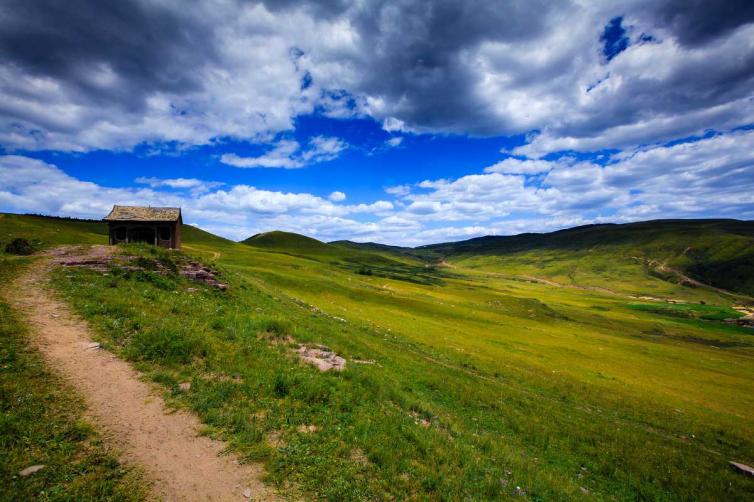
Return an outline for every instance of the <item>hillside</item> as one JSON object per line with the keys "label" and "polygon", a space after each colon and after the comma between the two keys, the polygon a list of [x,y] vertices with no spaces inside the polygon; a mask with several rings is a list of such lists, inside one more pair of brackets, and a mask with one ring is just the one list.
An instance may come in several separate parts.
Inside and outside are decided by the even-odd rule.
{"label": "hillside", "polygon": [[627,281],[644,281],[650,276],[673,282],[682,282],[694,287],[694,281],[754,297],[754,222],[734,220],[657,220],[637,223],[589,225],[547,233],[528,233],[511,236],[488,236],[461,241],[410,248],[354,243],[341,244],[358,249],[372,249],[439,262],[448,262],[477,269],[551,279],[564,283],[607,287],[610,282],[620,284]]}
{"label": "hillside", "polygon": [[[482,253],[402,249],[320,241],[282,232],[264,234],[239,244],[188,228],[182,253],[172,253],[139,246],[118,247],[148,268],[137,270],[117,264],[106,272],[74,267],[54,271],[52,285],[97,333],[104,348],[133,363],[164,392],[166,401],[197,414],[210,436],[224,439],[234,454],[267,467],[268,481],[294,498],[330,500],[490,500],[511,497],[538,500],[620,500],[746,500],[754,496],[751,480],[730,470],[729,459],[754,464],[753,415],[741,411],[754,408],[754,336],[751,328],[728,321],[743,316],[743,299],[710,288],[694,287],[663,277],[624,253],[658,261],[669,260],[682,238],[700,249],[716,250],[714,241],[735,242],[748,236],[732,224],[713,222],[707,232],[700,223],[649,223],[650,231],[613,225],[572,230],[583,242],[568,248],[575,238],[554,237],[556,244],[527,248],[508,245]],[[97,227],[51,219],[32,222],[51,241],[103,241]],[[225,292],[174,273],[188,259],[204,261],[229,286]],[[298,351],[324,346],[345,361],[345,370],[321,372],[301,360]],[[29,217],[0,218],[0,236],[32,224]],[[612,235],[600,245],[599,232]],[[736,248],[729,255],[746,255]]]}
{"label": "hillside", "polygon": [[[5,213],[0,213],[0,248],[4,248],[4,244],[17,237],[25,238],[39,249],[57,245],[96,244],[106,244],[108,240],[108,230],[107,225],[104,221],[53,217],[37,215],[24,215]],[[193,226],[184,224],[182,228],[182,238],[184,243],[194,244],[199,243],[217,245],[228,244],[233,242]]]}
{"label": "hillside", "polygon": [[673,282],[683,282],[693,286],[695,281],[747,295],[754,295],[754,222],[731,220],[660,220],[618,225],[594,225],[564,230],[547,234],[525,234],[508,237],[485,237],[454,243],[425,246],[421,250],[457,263],[463,263],[475,267],[499,270],[507,268],[568,281],[604,285],[599,276],[620,280],[620,275],[635,276],[648,274]]}

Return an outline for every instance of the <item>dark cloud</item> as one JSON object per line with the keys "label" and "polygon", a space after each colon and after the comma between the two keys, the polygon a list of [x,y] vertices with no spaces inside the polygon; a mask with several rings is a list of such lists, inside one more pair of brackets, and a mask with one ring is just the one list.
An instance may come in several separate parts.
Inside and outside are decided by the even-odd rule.
{"label": "dark cloud", "polygon": [[663,25],[668,26],[681,43],[689,45],[698,45],[724,35],[743,25],[754,22],[754,3],[750,0],[668,0],[661,2],[654,2],[650,4],[650,15]]}
{"label": "dark cloud", "polygon": [[431,2],[375,2],[354,14],[353,21],[361,37],[363,50],[357,61],[364,69],[358,87],[368,95],[386,101],[389,105],[389,112],[412,127],[423,130],[437,130],[453,132],[493,133],[502,130],[500,117],[490,112],[488,103],[475,94],[478,76],[469,61],[470,54],[483,42],[517,43],[537,39],[562,10],[548,2],[518,0],[499,4],[487,1],[472,1],[458,2],[450,0]]}
{"label": "dark cloud", "polygon": [[276,0],[205,3],[73,0],[5,0],[0,9],[0,141],[6,147],[80,150],[132,146],[142,141],[170,141],[200,145],[220,136],[252,140],[292,128],[295,115],[321,109],[330,116],[369,115],[393,127],[425,132],[483,135],[517,134],[539,129],[554,139],[571,138],[575,150],[593,139],[600,148],[609,147],[612,129],[643,126],[643,134],[623,135],[638,144],[665,138],[664,134],[692,135],[701,129],[740,125],[752,104],[746,101],[754,85],[754,52],[750,43],[754,3],[733,1],[629,0],[614,3],[532,0],[489,1],[421,0],[351,2],[344,0]]}
{"label": "dark cloud", "polygon": [[[170,8],[154,2],[127,1],[101,2],[94,0],[75,0],[63,2],[52,0],[10,0],[3,3],[0,19],[0,57],[32,75],[52,78],[78,91],[86,101],[104,101],[109,104],[118,103],[131,110],[141,108],[145,98],[155,91],[185,92],[199,88],[195,71],[198,65],[203,65],[214,57],[213,28],[191,13],[192,8]],[[122,82],[116,86],[99,86],[92,72],[97,70],[111,73]]]}

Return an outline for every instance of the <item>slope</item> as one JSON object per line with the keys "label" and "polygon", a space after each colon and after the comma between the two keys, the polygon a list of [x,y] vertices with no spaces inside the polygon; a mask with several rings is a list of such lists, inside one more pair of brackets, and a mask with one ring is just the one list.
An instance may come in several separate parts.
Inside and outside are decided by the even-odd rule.
{"label": "slope", "polygon": [[731,220],[659,220],[618,225],[613,224],[584,226],[546,234],[524,234],[513,236],[489,236],[458,242],[424,246],[416,250],[436,259],[443,259],[477,269],[546,278],[565,283],[617,288],[626,291],[635,290],[629,283],[648,285],[652,278],[694,286],[696,281],[712,286],[748,295],[754,295],[754,222]]}

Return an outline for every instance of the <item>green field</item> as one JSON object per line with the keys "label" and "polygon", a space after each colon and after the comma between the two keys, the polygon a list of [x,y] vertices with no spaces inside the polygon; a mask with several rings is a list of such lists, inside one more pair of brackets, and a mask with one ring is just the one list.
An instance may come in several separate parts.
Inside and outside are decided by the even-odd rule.
{"label": "green field", "polygon": [[[226,439],[243,458],[265,463],[271,483],[305,498],[348,499],[486,500],[513,497],[535,500],[752,500],[754,481],[730,470],[730,459],[754,465],[754,330],[722,322],[741,315],[730,307],[752,302],[754,223],[719,220],[588,227],[554,234],[485,239],[411,250],[343,242],[327,244],[283,232],[266,233],[237,244],[185,226],[183,252],[217,268],[229,288],[225,293],[175,276],[115,269],[108,275],[82,269],[58,270],[53,282],[99,333],[104,346],[128,359],[163,387],[171,405],[193,409],[207,426],[205,433]],[[0,217],[0,243],[17,236],[38,240],[37,248],[69,243],[106,243],[103,224],[6,215]],[[300,342],[325,344],[348,360],[346,371],[321,373],[293,358],[282,341],[288,336]],[[123,250],[148,260],[181,261],[180,254],[130,246]],[[177,383],[191,380],[191,390],[182,392]],[[298,431],[301,425],[317,425],[314,433]]]}

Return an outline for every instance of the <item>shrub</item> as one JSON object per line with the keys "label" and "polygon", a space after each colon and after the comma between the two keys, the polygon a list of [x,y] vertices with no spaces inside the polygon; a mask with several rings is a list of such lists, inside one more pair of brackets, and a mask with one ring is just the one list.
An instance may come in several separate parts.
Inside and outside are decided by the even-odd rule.
{"label": "shrub", "polygon": [[276,396],[281,398],[287,396],[289,393],[289,387],[286,381],[284,376],[281,374],[277,374],[275,379],[274,386],[274,391]]}
{"label": "shrub", "polygon": [[17,255],[30,255],[35,251],[31,245],[26,239],[22,238],[16,238],[6,245],[5,250],[6,253]]}
{"label": "shrub", "polygon": [[365,266],[362,265],[358,271],[356,272],[361,275],[366,275],[370,276],[373,275],[373,271],[369,268]]}

